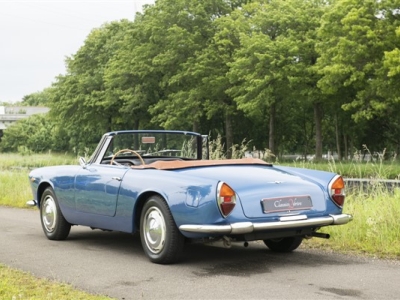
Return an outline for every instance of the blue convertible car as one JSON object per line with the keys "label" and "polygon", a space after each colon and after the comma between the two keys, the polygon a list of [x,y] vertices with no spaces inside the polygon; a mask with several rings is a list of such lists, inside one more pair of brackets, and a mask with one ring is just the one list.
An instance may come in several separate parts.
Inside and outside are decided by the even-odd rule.
{"label": "blue convertible car", "polygon": [[317,237],[329,238],[328,234],[317,232],[323,226],[347,224],[353,216],[341,213],[345,198],[343,177],[333,173],[297,168],[274,166],[258,159],[208,160],[208,137],[193,132],[175,131],[155,131],[137,130],[133,131],[117,131],[104,134],[90,160],[80,159],[80,165],[47,167],[35,169],[29,174],[34,200],[27,203],[39,207],[42,229],[49,240],[62,240],[67,238],[72,225],[81,225],[99,229],[132,233],[139,231],[144,252],[152,262],[164,264],[176,262],[180,257],[186,241],[192,240],[220,244],[228,248],[234,242],[242,242],[245,246],[249,241],[262,240],[270,250],[280,252],[288,252],[297,248],[304,238]]}

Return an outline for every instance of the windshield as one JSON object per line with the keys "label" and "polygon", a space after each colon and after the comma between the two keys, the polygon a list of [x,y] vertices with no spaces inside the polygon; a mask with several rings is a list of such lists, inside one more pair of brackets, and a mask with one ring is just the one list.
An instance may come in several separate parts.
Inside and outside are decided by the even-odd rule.
{"label": "windshield", "polygon": [[[105,156],[106,157],[112,156],[123,149],[128,149],[133,150],[144,157],[175,157],[183,159],[198,159],[201,155],[198,145],[199,139],[198,135],[189,134],[181,132],[147,132],[143,133],[133,132],[128,132],[126,133],[119,133],[114,136],[106,151]],[[125,156],[133,155],[128,152],[124,154],[122,152],[120,156]]]}

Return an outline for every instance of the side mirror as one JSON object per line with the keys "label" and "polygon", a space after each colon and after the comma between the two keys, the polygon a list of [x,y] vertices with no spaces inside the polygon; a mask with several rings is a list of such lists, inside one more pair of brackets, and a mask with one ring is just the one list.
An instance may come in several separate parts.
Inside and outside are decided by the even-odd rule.
{"label": "side mirror", "polygon": [[84,157],[80,157],[79,159],[79,163],[82,168],[86,168],[87,163]]}

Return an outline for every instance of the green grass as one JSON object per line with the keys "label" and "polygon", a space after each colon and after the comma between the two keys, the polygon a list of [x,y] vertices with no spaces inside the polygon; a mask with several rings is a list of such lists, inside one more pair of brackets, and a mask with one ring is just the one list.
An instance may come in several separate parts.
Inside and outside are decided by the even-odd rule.
{"label": "green grass", "polygon": [[66,154],[54,154],[50,153],[46,154],[39,154],[25,155],[4,153],[0,153],[0,170],[16,170],[31,169],[45,166],[58,165],[65,165],[78,164],[78,158],[74,156]]}
{"label": "green grass", "polygon": [[400,222],[398,221],[400,216],[400,188],[391,192],[379,187],[367,195],[362,193],[349,194],[346,198],[344,213],[349,213],[353,215],[353,221],[345,225],[326,227],[319,231],[331,234],[331,238],[328,240],[314,238],[304,243],[307,247],[323,249],[329,249],[344,252],[350,252],[358,254],[367,254],[367,255],[381,258],[400,259]]}
{"label": "green grass", "polygon": [[[389,258],[400,259],[400,224],[398,220],[400,217],[400,188],[390,192],[387,188],[380,185],[370,186],[368,194],[360,188],[359,190],[348,191],[344,208],[344,213],[352,214],[354,218],[351,223],[341,226],[324,227],[319,231],[329,233],[332,237],[328,240],[314,238],[304,243],[305,247],[335,250],[343,252],[350,252],[383,258]],[[348,178],[391,179],[400,179],[400,164],[394,160],[390,161],[379,160],[367,162],[359,160],[354,160],[350,162],[336,162],[332,160],[325,162],[317,163],[305,161],[295,162],[290,163],[291,166],[334,172]]]}
{"label": "green grass", "polygon": [[388,161],[382,162],[338,162],[332,161],[320,162],[298,161],[296,162],[278,162],[278,164],[302,168],[321,170],[338,173],[348,178],[368,178],[391,179],[400,179],[400,164],[397,162]]}
{"label": "green grass", "polygon": [[25,169],[18,171],[0,171],[0,187],[1,185],[0,194],[0,205],[7,206],[17,207],[21,208],[26,207],[26,202],[33,199],[32,192],[31,188],[29,183],[28,176],[29,171]]}
{"label": "green grass", "polygon": [[[329,171],[337,173],[349,178],[366,178],[389,179],[400,179],[400,165],[396,156],[387,157],[385,148],[381,153],[374,155],[369,150],[366,145],[363,145],[363,150],[356,151],[350,160],[346,161],[337,161],[333,159],[325,160],[321,162],[317,162],[304,160],[289,162],[289,165],[299,167]],[[365,160],[363,154],[369,154],[370,160]]]}
{"label": "green grass", "polygon": [[48,154],[20,155],[18,154],[2,154],[0,156],[0,205],[16,207],[26,207],[26,202],[32,199],[32,193],[28,178],[29,171],[32,169],[45,166],[58,165],[65,165],[78,164],[78,159],[72,155]]}
{"label": "green grass", "polygon": [[75,289],[70,285],[60,283],[56,283],[45,279],[39,279],[28,273],[19,271],[0,264],[0,299],[5,299],[15,300],[19,299],[40,300],[48,300],[52,299],[57,300],[100,300],[113,299],[105,296],[94,295],[81,291]]}

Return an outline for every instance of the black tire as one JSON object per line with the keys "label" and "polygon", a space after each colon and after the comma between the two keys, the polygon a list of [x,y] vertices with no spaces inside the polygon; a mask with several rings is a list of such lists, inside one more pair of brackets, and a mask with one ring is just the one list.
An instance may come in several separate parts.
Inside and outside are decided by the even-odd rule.
{"label": "black tire", "polygon": [[72,225],[68,223],[63,216],[59,206],[58,201],[53,189],[48,186],[42,195],[40,205],[40,214],[42,227],[44,232],[46,236],[49,240],[63,240],[67,238],[69,234]]}
{"label": "black tire", "polygon": [[176,225],[168,206],[164,199],[160,196],[154,195],[149,198],[145,204],[142,210],[140,222],[140,234],[142,246],[146,255],[152,262],[160,264],[169,264],[177,262],[180,258],[183,251],[184,243],[184,236],[180,232]]}
{"label": "black tire", "polygon": [[284,237],[286,238],[264,240],[264,243],[271,251],[283,253],[290,252],[298,248],[302,242],[303,238],[301,237]]}

